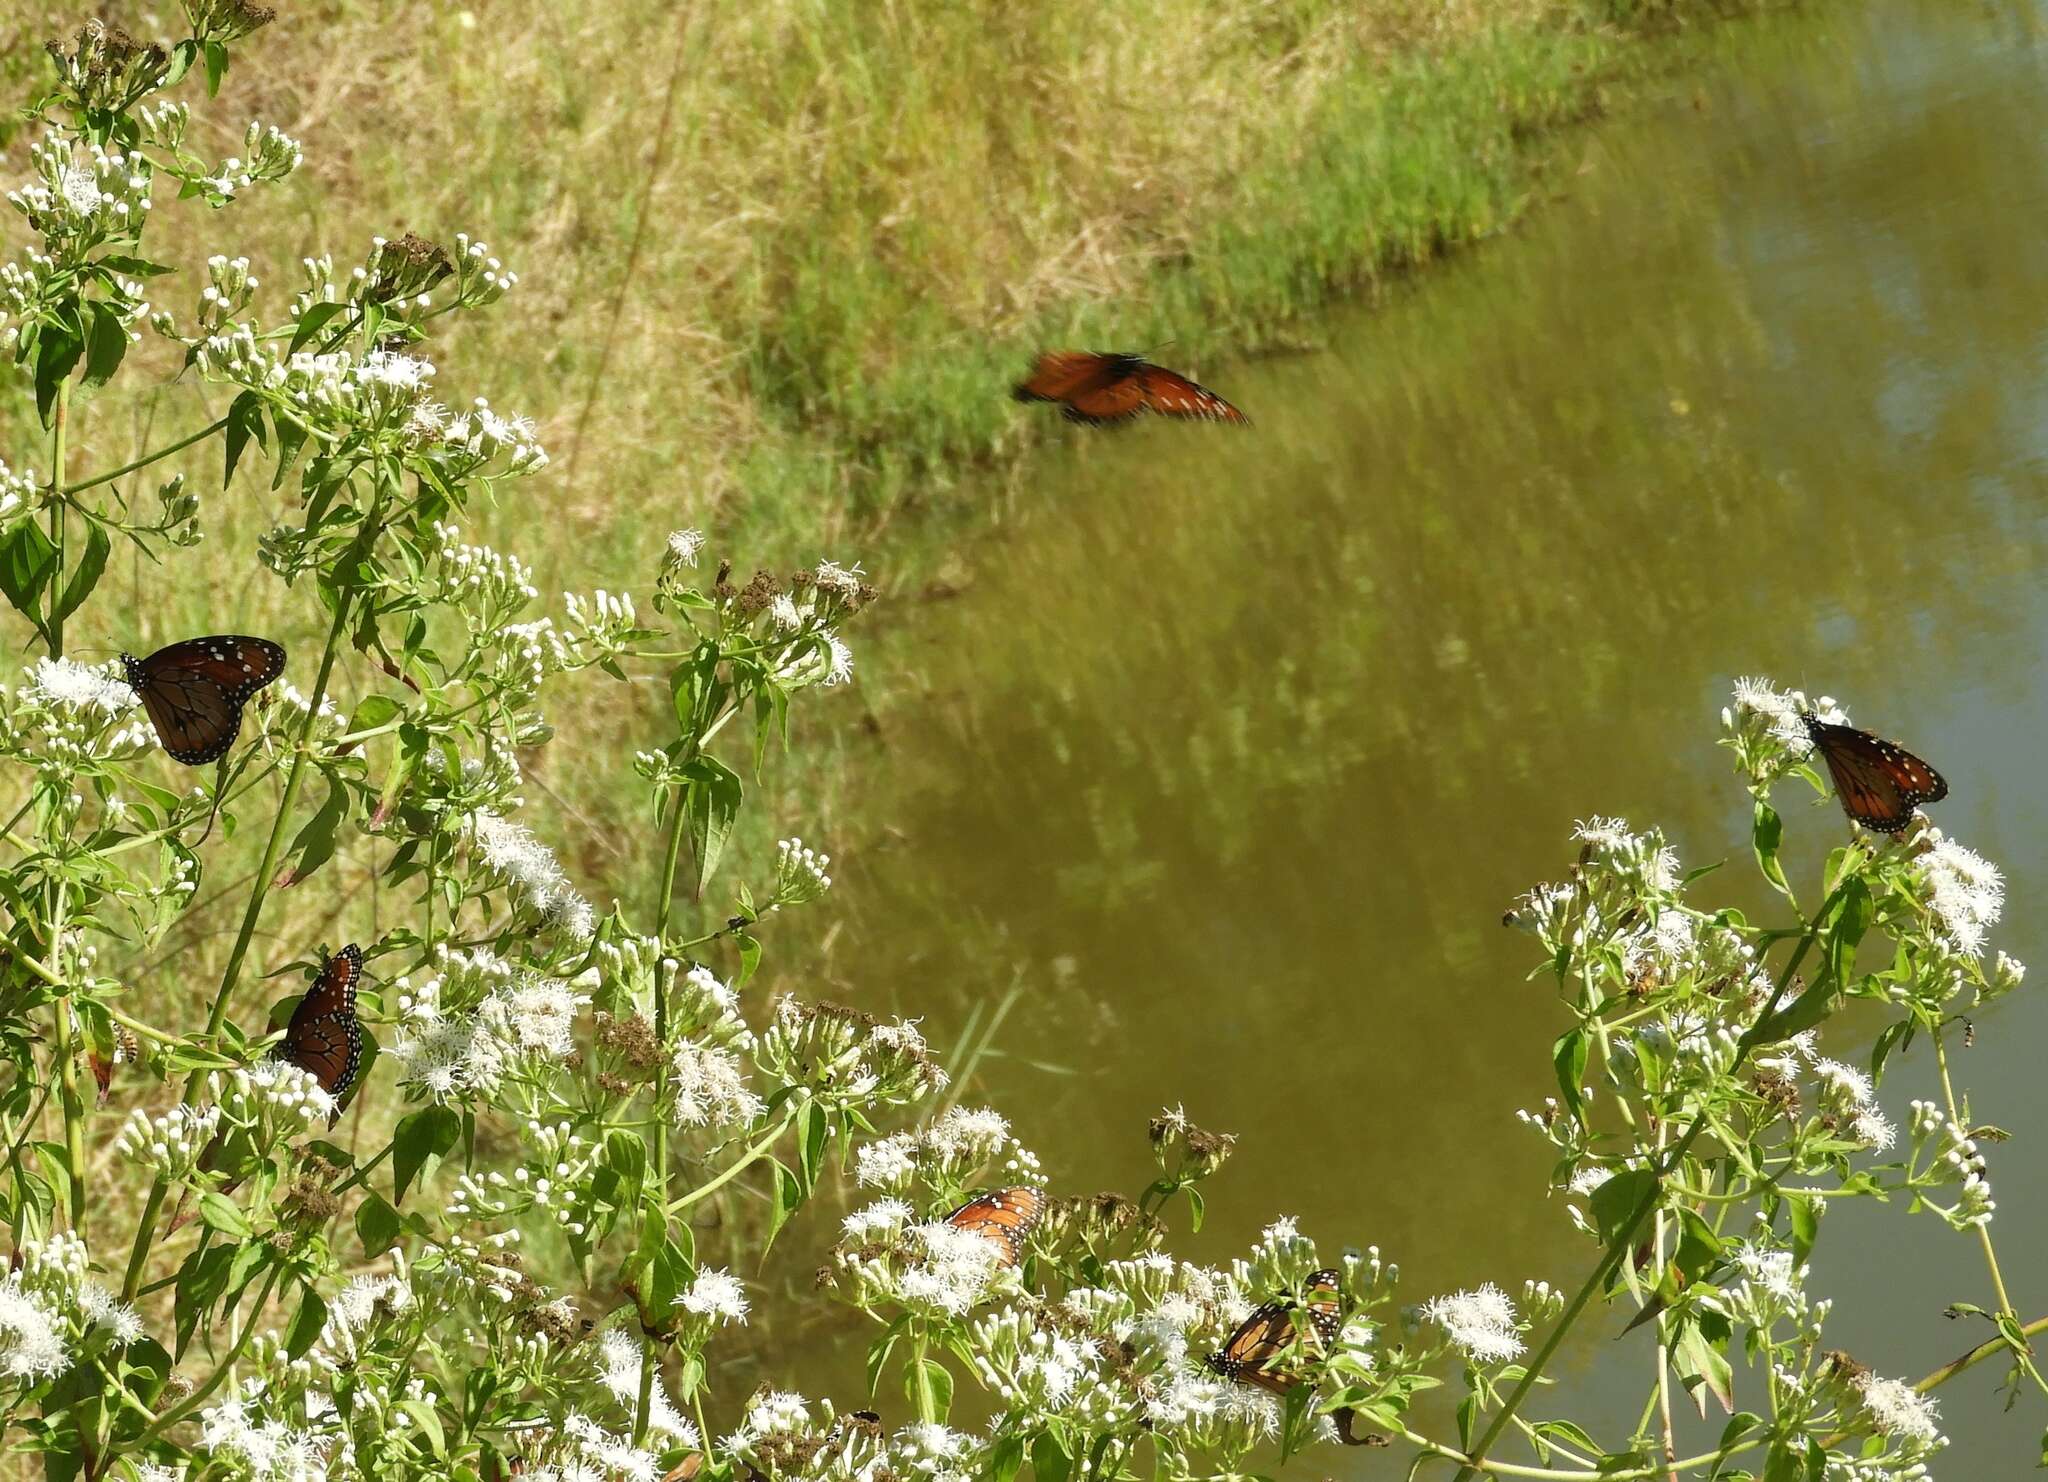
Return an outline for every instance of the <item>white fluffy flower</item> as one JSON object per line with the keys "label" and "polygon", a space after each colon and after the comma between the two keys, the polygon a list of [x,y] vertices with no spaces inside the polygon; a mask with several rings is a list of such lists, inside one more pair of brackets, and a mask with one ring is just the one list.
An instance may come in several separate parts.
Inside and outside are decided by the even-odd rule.
{"label": "white fluffy flower", "polygon": [[997,1269],[999,1251],[997,1243],[974,1231],[961,1229],[940,1220],[918,1226],[912,1233],[924,1259],[904,1271],[899,1281],[903,1297],[954,1315],[962,1314],[981,1301]]}
{"label": "white fluffy flower", "polygon": [[1475,1290],[1461,1291],[1432,1299],[1423,1305],[1423,1316],[1443,1329],[1455,1345],[1475,1361],[1485,1363],[1509,1361],[1523,1352],[1524,1346],[1519,1337],[1513,1304],[1504,1292],[1490,1282]]}
{"label": "white fluffy flower", "polygon": [[1922,862],[1927,904],[1940,923],[1943,932],[1959,950],[1974,956],[1982,949],[1987,930],[2001,918],[2005,884],[2000,871],[1986,859],[1951,839],[1941,837]]}
{"label": "white fluffy flower", "polygon": [[678,1305],[698,1315],[724,1322],[745,1322],[749,1304],[742,1283],[727,1271],[707,1267],[700,1271],[690,1290],[677,1299]]}
{"label": "white fluffy flower", "polygon": [[704,533],[694,529],[674,531],[666,539],[667,560],[679,566],[695,566],[706,543]]}
{"label": "white fluffy flower", "polygon": [[508,881],[546,920],[563,928],[570,936],[581,938],[589,936],[593,922],[591,907],[572,886],[552,852],[531,831],[488,809],[477,809],[466,821],[469,833],[480,857],[488,867]]}
{"label": "white fluffy flower", "polygon": [[1887,1434],[1900,1439],[1932,1443],[1940,1440],[1937,1403],[1902,1381],[1865,1373],[1854,1382],[1866,1409],[1879,1428]]}
{"label": "white fluffy flower", "polygon": [[847,1215],[841,1227],[848,1238],[858,1241],[863,1241],[890,1236],[901,1230],[911,1222],[914,1212],[908,1204],[899,1199],[885,1198]]}
{"label": "white fluffy flower", "polygon": [[856,1153],[856,1179],[860,1185],[870,1187],[901,1188],[915,1173],[915,1140],[907,1134],[898,1133],[863,1144]]}
{"label": "white fluffy flower", "polygon": [[748,1123],[761,1115],[765,1104],[746,1084],[740,1059],[730,1050],[685,1041],[677,1045],[673,1057],[674,1075],[671,1082],[675,1120],[684,1127],[715,1127]]}
{"label": "white fluffy flower", "polygon": [[96,710],[107,716],[119,716],[139,703],[139,698],[113,665],[89,667],[67,659],[39,659],[28,672],[29,681],[24,693],[33,702],[83,713]]}
{"label": "white fluffy flower", "polygon": [[54,1376],[66,1370],[71,1362],[61,1316],[43,1295],[24,1289],[19,1272],[14,1272],[0,1286],[0,1373],[15,1378],[35,1379]]}

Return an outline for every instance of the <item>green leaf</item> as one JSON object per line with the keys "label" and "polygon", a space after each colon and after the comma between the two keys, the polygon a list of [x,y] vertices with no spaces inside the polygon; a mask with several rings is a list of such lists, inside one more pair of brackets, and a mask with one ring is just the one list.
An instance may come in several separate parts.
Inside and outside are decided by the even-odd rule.
{"label": "green leaf", "polygon": [[1198,1188],[1190,1185],[1184,1189],[1190,1208],[1190,1233],[1199,1233],[1203,1225],[1206,1207],[1204,1196]]}
{"label": "green leaf", "polygon": [[272,883],[274,889],[288,888],[307,878],[333,857],[336,849],[336,832],[346,815],[349,799],[348,788],[337,783],[331,786],[320,808],[300,829],[287,850],[285,860]]}
{"label": "green leaf", "polygon": [[166,89],[175,86],[190,70],[199,53],[199,43],[191,38],[178,42],[172,50],[170,67],[161,86]]}
{"label": "green leaf", "polygon": [[799,1155],[799,1174],[806,1191],[815,1188],[829,1132],[829,1122],[823,1107],[812,1100],[804,1106],[798,1117],[799,1129],[798,1151]]}
{"label": "green leaf", "polygon": [[1072,1460],[1066,1453],[1053,1433],[1046,1431],[1039,1434],[1032,1444],[1031,1457],[1034,1482],[1066,1482],[1074,1470]]}
{"label": "green leaf", "polygon": [[1558,1083],[1566,1104],[1576,1118],[1581,1111],[1583,1078],[1589,1054],[1588,1037],[1584,1028],[1575,1028],[1558,1037],[1553,1048],[1553,1061]]}
{"label": "green leaf", "polygon": [[408,1188],[429,1162],[444,1157],[455,1145],[461,1134],[461,1119],[451,1108],[437,1105],[424,1108],[404,1118],[398,1125],[393,1138],[393,1166],[394,1200],[402,1201]]}
{"label": "green leaf", "polygon": [[1754,804],[1752,836],[1753,849],[1761,873],[1779,892],[1790,897],[1791,890],[1779,860],[1779,853],[1782,837],[1782,820],[1769,804],[1759,799]]}
{"label": "green leaf", "polygon": [[930,1419],[943,1423],[949,1413],[954,1391],[953,1375],[945,1366],[933,1358],[912,1359],[905,1369],[904,1382],[905,1397],[921,1415],[924,1409],[920,1393],[928,1394],[930,1399]]}
{"label": "green leaf", "polygon": [[395,1245],[403,1229],[402,1218],[392,1204],[372,1190],[358,1209],[355,1218],[355,1227],[366,1257],[374,1259]]}
{"label": "green leaf", "polygon": [[733,987],[743,987],[758,969],[762,958],[762,948],[759,941],[745,932],[739,932],[734,939],[740,955],[740,966]]}
{"label": "green leaf", "polygon": [[323,302],[312,306],[300,317],[289,345],[288,353],[295,353],[305,348],[306,344],[319,334],[337,317],[348,309],[348,304],[340,302]]}
{"label": "green leaf", "polygon": [[347,726],[348,732],[358,732],[382,726],[399,715],[401,708],[396,701],[386,695],[374,694],[359,702]]}
{"label": "green leaf", "polygon": [[1833,981],[1836,985],[1847,984],[1853,976],[1856,950],[1874,917],[1874,905],[1868,887],[1860,877],[1852,877],[1843,887],[1828,930],[1828,952]]}
{"label": "green leaf", "polygon": [[1005,1435],[996,1441],[990,1451],[985,1465],[990,1482],[1014,1482],[1021,1469],[1025,1451],[1022,1438],[1015,1435]]}
{"label": "green leaf", "polygon": [[86,365],[81,384],[86,388],[94,388],[106,384],[118,369],[130,343],[129,334],[112,306],[102,301],[95,301],[90,304],[90,310],[85,359]]}
{"label": "green leaf", "polygon": [[1602,1241],[1610,1245],[1632,1234],[1649,1207],[1657,1181],[1649,1169],[1635,1168],[1618,1173],[1594,1190],[1589,1202],[1595,1225]]}
{"label": "green leaf", "polygon": [[253,1236],[254,1230],[241,1209],[220,1193],[210,1191],[199,1196],[198,1209],[201,1220],[209,1227],[237,1240],[247,1240]]}
{"label": "green leaf", "polygon": [[684,769],[688,779],[685,796],[690,833],[697,866],[696,892],[700,895],[714,874],[734,825],[744,793],[742,781],[732,770],[712,757],[699,756]]}
{"label": "green leaf", "polygon": [[881,1376],[889,1355],[908,1326],[909,1317],[899,1315],[870,1346],[866,1357],[867,1393],[871,1401],[878,1395]]}
{"label": "green leaf", "polygon": [[209,97],[216,97],[229,64],[229,54],[227,46],[218,40],[208,40],[203,43],[203,51],[206,82]]}
{"label": "green leaf", "polygon": [[676,1301],[695,1281],[695,1268],[687,1252],[673,1239],[665,1238],[649,1265],[647,1281],[642,1294],[647,1312],[657,1320],[666,1319],[673,1311]]}
{"label": "green leaf", "polygon": [[410,1399],[397,1401],[395,1408],[410,1416],[417,1424],[420,1439],[424,1440],[435,1455],[443,1454],[446,1449],[445,1432],[435,1407],[423,1401]]}
{"label": "green leaf", "polygon": [[1701,1391],[1711,1394],[1727,1414],[1733,1412],[1732,1369],[1724,1353],[1705,1333],[1700,1322],[1684,1322],[1679,1338],[1672,1351],[1672,1364],[1704,1416],[1704,1402]]}
{"label": "green leaf", "polygon": [[1680,1232],[1673,1260],[1687,1282],[1696,1281],[1721,1258],[1722,1242],[1705,1220],[1690,1208],[1680,1206],[1676,1211]]}
{"label": "green leaf", "polygon": [[35,385],[38,411],[44,427],[53,426],[53,411],[59,387],[75,368],[85,349],[83,338],[69,325],[47,322],[42,325],[36,348]]}
{"label": "green leaf", "polygon": [[773,1177],[774,1189],[766,1238],[763,1244],[763,1258],[781,1229],[804,1200],[805,1192],[800,1179],[777,1159],[769,1159]]}
{"label": "green leaf", "polygon": [[1806,1262],[1817,1240],[1819,1216],[1818,1204],[1808,1195],[1787,1193],[1785,1198],[1793,1241],[1793,1252],[1795,1263],[1802,1264]]}
{"label": "green leaf", "polygon": [[1762,1045],[1781,1042],[1826,1020],[1840,999],[1839,988],[1831,982],[1810,984],[1797,998],[1757,1024],[1751,1032],[1755,1044]]}
{"label": "green leaf", "polygon": [[1553,1420],[1536,1423],[1533,1428],[1536,1433],[1567,1445],[1597,1460],[1605,1454],[1600,1446],[1579,1426],[1567,1420]]}
{"label": "green leaf", "polygon": [[328,1309],[324,1299],[310,1286],[306,1286],[298,1310],[286,1335],[285,1348],[287,1358],[295,1360],[304,1355],[318,1339],[326,1323]]}
{"label": "green leaf", "polygon": [[172,267],[150,260],[128,255],[110,254],[96,260],[95,265],[112,273],[132,278],[145,278],[169,274],[175,271]]}
{"label": "green leaf", "polygon": [[56,568],[56,548],[36,523],[24,520],[0,546],[0,592],[41,631],[43,627],[37,601]]}
{"label": "green leaf", "polygon": [[252,436],[261,444],[267,447],[262,398],[254,390],[244,390],[230,406],[225,431],[225,468],[222,488],[226,489],[230,484],[245,447]]}
{"label": "green leaf", "polygon": [[88,529],[84,548],[55,605],[52,621],[60,621],[78,610],[96,587],[105,569],[111,548],[111,540],[104,526],[94,522]]}

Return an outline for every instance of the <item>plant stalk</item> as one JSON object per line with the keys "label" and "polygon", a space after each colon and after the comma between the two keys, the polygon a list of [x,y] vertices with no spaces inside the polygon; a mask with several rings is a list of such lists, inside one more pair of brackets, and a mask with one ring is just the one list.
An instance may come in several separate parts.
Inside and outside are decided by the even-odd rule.
{"label": "plant stalk", "polygon": [[[1631,1251],[1637,1232],[1661,1202],[1663,1178],[1679,1165],[1709,1123],[1708,1111],[1703,1107],[1683,1136],[1656,1165],[1650,1188],[1612,1241],[1598,1266],[1570,1301],[1501,1408],[1461,1465],[1454,1482],[1466,1482],[1486,1466],[1486,1454],[1516,1413],[1596,1293],[1603,1289]],[[1738,1068],[1758,1042],[1759,1032],[1773,1015],[1789,989],[1798,968],[1854,876],[1850,875],[1837,885],[1800,937],[1797,947],[1776,981],[1769,1000],[1737,1045],[1733,1066]]]}

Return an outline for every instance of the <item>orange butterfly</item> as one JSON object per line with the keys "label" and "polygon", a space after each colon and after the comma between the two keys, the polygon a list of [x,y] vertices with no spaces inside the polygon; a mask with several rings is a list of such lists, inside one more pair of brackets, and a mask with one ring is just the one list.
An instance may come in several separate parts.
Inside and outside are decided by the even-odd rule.
{"label": "orange butterfly", "polygon": [[1285,1394],[1302,1382],[1302,1375],[1284,1366],[1270,1366],[1294,1349],[1303,1337],[1296,1320],[1298,1313],[1309,1318],[1312,1350],[1327,1350],[1339,1331],[1341,1306],[1340,1273],[1332,1267],[1311,1273],[1300,1303],[1284,1297],[1258,1306],[1237,1328],[1222,1348],[1206,1357],[1207,1366],[1226,1379],[1243,1381],[1277,1394]]}
{"label": "orange butterfly", "polygon": [[356,1079],[363,1053],[363,1038],[355,1004],[365,961],[359,947],[351,942],[327,962],[312,988],[304,995],[291,1017],[284,1039],[274,1055],[311,1073],[337,1104],[329,1124],[339,1117],[342,1098]]}
{"label": "orange butterfly", "polygon": [[282,674],[286,656],[283,647],[266,639],[237,635],[216,635],[173,643],[139,660],[125,653],[121,655],[127,681],[139,696],[169,756],[193,767],[213,762],[226,753],[237,736],[246,700]]}
{"label": "orange butterfly", "polygon": [[1918,806],[1947,797],[1948,783],[1927,762],[1889,741],[1853,727],[1823,722],[1810,713],[1803,716],[1807,733],[1826,764],[1840,802],[1852,822],[1883,833],[1897,833],[1908,827]]}
{"label": "orange butterfly", "polygon": [[1040,355],[1029,378],[1012,389],[1015,400],[1059,403],[1067,420],[1093,425],[1122,423],[1148,412],[1169,417],[1249,424],[1249,418],[1231,403],[1182,375],[1153,364],[1138,354],[1055,350]]}
{"label": "orange butterfly", "polygon": [[944,1223],[979,1235],[998,1246],[1000,1266],[1016,1266],[1021,1260],[1028,1242],[1043,1217],[1046,1202],[1042,1191],[1032,1186],[1019,1186],[993,1191],[970,1200],[945,1217]]}

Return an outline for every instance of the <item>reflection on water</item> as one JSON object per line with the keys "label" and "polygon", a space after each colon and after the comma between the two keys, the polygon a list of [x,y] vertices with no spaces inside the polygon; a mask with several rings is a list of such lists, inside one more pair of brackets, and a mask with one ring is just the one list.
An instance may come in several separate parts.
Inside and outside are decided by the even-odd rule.
{"label": "reflection on water", "polygon": [[[1689,863],[1746,858],[1744,801],[1714,743],[1716,713],[1738,671],[1828,693],[1936,760],[1955,785],[1940,822],[2008,867],[2016,909],[2003,943],[2022,956],[2048,957],[2031,901],[2048,888],[2048,803],[2030,781],[2044,714],[2043,503],[2048,145],[2038,125],[2048,94],[2028,8],[1874,4],[1740,29],[1725,70],[1657,115],[1575,140],[1557,175],[1569,201],[1377,312],[1338,318],[1326,352],[1265,365],[1197,369],[1258,419],[1251,432],[1151,425],[1046,459],[1005,538],[982,546],[965,595],[930,607],[864,663],[906,685],[857,784],[831,957],[948,1042],[975,1003],[1024,989],[973,1089],[1008,1110],[1068,1193],[1144,1182],[1144,1119],[1164,1103],[1241,1139],[1190,1254],[1237,1252],[1271,1213],[1294,1212],[1327,1249],[1376,1243],[1402,1264],[1413,1296],[1487,1276],[1576,1282],[1591,1254],[1541,1194],[1549,1160],[1510,1116],[1552,1088],[1547,1048],[1561,1021],[1500,911],[1522,887],[1562,870],[1572,820],[1597,811],[1663,824]],[[1838,1209],[1824,1241],[1845,1344],[1885,1373],[1920,1373],[1977,1339],[1937,1316],[1948,1300],[1986,1297],[1972,1246],[1931,1222]],[[2048,1126],[2048,1095],[2025,1065],[2048,1020],[2041,993],[2002,1009],[1966,1062],[1979,1116],[2010,1126]],[[1948,1469],[2022,1455],[2024,1419],[1998,1413],[1987,1380],[1944,1400],[1960,1440]],[[2026,1188],[2027,1144],[1993,1155],[2001,1233],[2016,1253],[2042,1245],[2048,1201]],[[1577,1351],[1624,1430],[1621,1361],[1595,1336]],[[1841,819],[1785,795],[1809,858],[1842,835]],[[2013,1296],[2029,1314],[2048,1310],[2048,1277],[2022,1255]],[[1910,1059],[1886,1086],[1896,1120],[1929,1071]],[[1709,887],[1762,908],[1735,868]]]}

